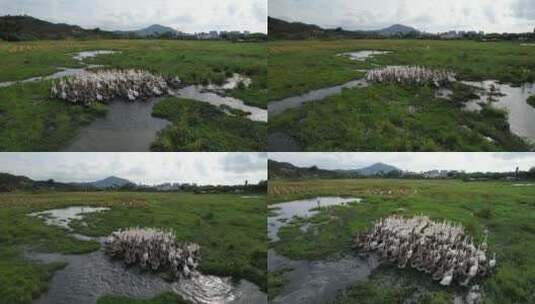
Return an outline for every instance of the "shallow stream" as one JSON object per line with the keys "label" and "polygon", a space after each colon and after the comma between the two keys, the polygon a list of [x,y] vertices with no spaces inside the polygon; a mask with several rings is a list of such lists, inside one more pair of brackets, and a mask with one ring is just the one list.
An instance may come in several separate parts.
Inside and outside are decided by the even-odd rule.
{"label": "shallow stream", "polygon": [[[55,272],[49,284],[48,290],[33,302],[37,304],[95,304],[99,297],[106,295],[124,296],[139,299],[151,298],[165,292],[174,292],[193,303],[206,304],[214,304],[233,303],[237,304],[258,303],[267,303],[267,295],[261,291],[256,285],[246,280],[241,280],[237,283],[228,278],[199,274],[191,279],[170,282],[165,280],[157,274],[134,267],[128,267],[121,261],[115,260],[105,255],[101,246],[100,250],[88,254],[74,255],[65,255],[54,253],[39,253],[31,251],[26,252],[27,258],[44,263],[61,262],[69,263],[66,267]],[[95,212],[104,212],[110,208],[76,207],[68,207],[66,208],[56,209],[33,213],[29,216],[37,216],[44,219],[46,224],[59,226],[71,230],[69,223],[73,220],[83,220],[84,214]],[[77,234],[73,236],[79,239],[96,240],[103,244],[105,237],[94,238]]]}
{"label": "shallow stream", "polygon": [[[313,304],[328,303],[334,299],[338,293],[360,281],[366,280],[372,272],[379,264],[378,258],[374,255],[360,256],[354,255],[334,256],[324,260],[309,261],[305,260],[292,260],[279,254],[271,248],[268,252],[268,272],[284,271],[283,275],[287,282],[278,296],[274,299],[272,303],[308,303]],[[301,200],[271,205],[269,210],[275,215],[268,217],[268,234],[271,241],[278,241],[278,230],[295,216],[302,217],[311,217],[319,212],[314,208],[346,204],[352,202],[360,202],[359,198],[327,197],[318,197],[311,199]],[[301,229],[307,229],[306,225]]]}

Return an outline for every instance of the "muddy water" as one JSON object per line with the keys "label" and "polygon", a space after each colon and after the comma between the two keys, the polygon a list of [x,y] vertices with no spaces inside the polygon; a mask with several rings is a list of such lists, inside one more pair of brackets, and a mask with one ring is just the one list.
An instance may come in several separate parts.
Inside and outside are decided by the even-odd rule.
{"label": "muddy water", "polygon": [[46,254],[30,252],[26,253],[28,258],[46,263],[55,262],[65,262],[69,264],[63,269],[55,272],[51,280],[47,291],[34,301],[35,304],[94,304],[100,296],[108,295],[125,296],[140,299],[150,298],[165,292],[174,292],[195,303],[209,304],[230,303],[267,303],[266,295],[261,292],[256,285],[244,280],[237,284],[233,284],[230,278],[223,278],[201,275],[191,280],[185,280],[177,282],[167,282],[156,274],[133,267],[126,267],[123,262],[111,259],[101,250],[84,255],[74,255]]}
{"label": "muddy water", "polygon": [[113,101],[108,105],[108,109],[105,117],[101,117],[96,119],[87,126],[82,128],[78,135],[61,151],[74,152],[74,151],[81,152],[87,151],[102,152],[135,152],[150,151],[151,143],[155,140],[157,132],[163,129],[172,123],[164,119],[153,117],[152,114],[154,105],[160,100],[157,97],[146,101],[129,102],[120,100]]}
{"label": "muddy water", "polygon": [[295,139],[285,133],[281,132],[270,132],[268,135],[268,151],[275,152],[292,152],[301,151],[302,149]]}
{"label": "muddy water", "polygon": [[110,210],[110,208],[102,207],[94,207],[83,206],[79,207],[70,207],[58,209],[47,210],[39,212],[35,212],[28,215],[31,216],[35,216],[44,219],[46,225],[53,225],[57,226],[71,230],[69,225],[72,220],[82,220],[85,215],[90,213],[99,212]]}
{"label": "muddy water", "polygon": [[[328,303],[334,299],[338,293],[360,281],[367,279],[373,270],[378,267],[379,261],[376,255],[360,256],[349,255],[345,256],[335,256],[325,260],[316,261],[292,260],[282,256],[271,248],[268,252],[268,271],[273,272],[285,269],[284,276],[288,282],[281,290],[280,294],[274,299],[272,303],[309,303],[313,304]],[[357,198],[327,197],[321,197],[312,199],[295,201],[269,206],[276,215],[268,218],[268,230],[269,238],[274,241],[278,240],[277,234],[280,228],[295,216],[306,217],[312,216],[318,212],[314,208],[327,206],[342,205],[351,202],[357,202],[361,200]],[[307,227],[300,227],[306,230]]]}
{"label": "muddy water", "polygon": [[17,83],[24,83],[35,82],[44,80],[48,80],[59,79],[64,77],[78,75],[84,73],[89,69],[95,68],[102,67],[101,65],[89,65],[83,68],[58,68],[61,70],[51,75],[40,77],[34,77],[27,79],[19,81],[14,81],[0,82],[0,87],[7,87],[13,85]]}
{"label": "muddy water", "polygon": [[293,108],[297,108],[308,102],[321,100],[333,95],[337,95],[341,94],[343,89],[349,88],[364,87],[368,86],[367,80],[361,79],[357,79],[359,80],[354,80],[341,85],[329,87],[311,91],[302,95],[287,98],[277,101],[273,101],[269,103],[268,107],[268,111],[270,116],[274,116],[279,114],[289,109]]}
{"label": "muddy water", "polygon": [[95,50],[93,51],[85,51],[79,52],[74,54],[73,57],[75,60],[82,61],[87,58],[92,58],[96,57],[100,55],[105,55],[119,53],[121,52],[109,50]]}
{"label": "muddy water", "polygon": [[313,209],[320,207],[325,207],[337,205],[343,205],[350,202],[359,202],[360,198],[336,197],[319,197],[311,199],[299,200],[271,205],[269,209],[278,214],[268,218],[268,236],[273,241],[278,241],[279,239],[277,235],[281,227],[295,216],[304,217],[309,217],[318,213],[318,211]]}
{"label": "muddy water", "polygon": [[220,90],[222,91],[227,90],[231,90],[237,88],[240,84],[241,83],[244,87],[248,87],[252,84],[252,80],[248,77],[240,74],[234,73],[231,77],[227,78],[223,84],[219,86],[214,84],[207,85],[205,88],[209,90]]}
{"label": "muddy water", "polygon": [[[171,282],[166,281],[157,274],[142,270],[137,267],[126,267],[123,262],[109,258],[102,250],[82,255],[65,255],[54,253],[46,253],[26,252],[26,258],[45,263],[64,262],[68,265],[63,269],[55,272],[50,282],[47,291],[33,302],[37,304],[94,304],[100,296],[113,295],[144,299],[153,297],[165,292],[174,292],[193,303],[206,304],[212,304],[233,303],[237,304],[256,303],[267,303],[267,296],[254,284],[245,280],[235,283],[228,277],[221,277],[199,274],[191,279]],[[46,224],[59,226],[69,229],[68,223],[75,219],[83,219],[84,214],[109,210],[109,208],[79,207],[69,207],[28,214],[32,216],[38,216],[44,218]],[[97,240],[103,245],[106,237],[95,238],[77,234],[70,234],[75,238],[85,240]]]}
{"label": "muddy water", "polygon": [[[103,67],[102,65],[87,65],[82,68],[66,68],[60,67],[58,71],[52,74],[47,76],[37,77],[32,77],[24,80],[18,81],[12,81],[0,82],[0,87],[7,87],[19,83],[38,82],[36,81],[59,79],[64,77],[77,75],[85,72],[89,69]],[[83,64],[83,60],[86,58],[90,58],[102,55],[110,54],[119,53],[119,52],[107,50],[98,50],[94,51],[85,51],[73,54],[72,57],[76,60]]]}
{"label": "muddy water", "polygon": [[481,82],[473,82],[463,81],[464,84],[471,85],[483,89],[480,94],[480,99],[467,102],[465,109],[473,111],[479,111],[482,107],[477,103],[487,103],[489,88],[493,85],[505,96],[494,96],[495,101],[491,103],[493,107],[505,109],[509,112],[508,120],[511,132],[519,136],[524,138],[530,142],[535,143],[535,109],[526,102],[529,96],[535,95],[535,84],[526,84],[520,87],[515,87],[505,84],[499,84],[497,81],[489,80]]}
{"label": "muddy water", "polygon": [[191,85],[177,90],[173,95],[177,97],[192,99],[196,101],[205,102],[218,107],[224,105],[234,109],[249,113],[246,117],[249,119],[254,121],[267,122],[268,114],[266,110],[264,109],[246,105],[243,101],[229,96],[222,96],[220,92],[218,92],[209,86],[205,87],[201,85]]}
{"label": "muddy water", "polygon": [[372,255],[366,257],[354,256],[347,256],[339,257],[324,261],[294,261],[279,255],[271,249],[268,253],[268,271],[274,271],[286,269],[292,269],[284,274],[288,282],[282,289],[280,295],[275,298],[272,303],[296,304],[300,303],[315,304],[319,304],[330,303],[336,296],[341,291],[359,282],[367,279],[374,269],[379,266],[379,261],[377,257]]}
{"label": "muddy water", "polygon": [[362,51],[350,52],[339,54],[341,56],[348,56],[351,60],[360,61],[364,61],[369,58],[371,58],[377,55],[389,54],[393,52],[389,51],[384,51],[368,50],[364,50]]}

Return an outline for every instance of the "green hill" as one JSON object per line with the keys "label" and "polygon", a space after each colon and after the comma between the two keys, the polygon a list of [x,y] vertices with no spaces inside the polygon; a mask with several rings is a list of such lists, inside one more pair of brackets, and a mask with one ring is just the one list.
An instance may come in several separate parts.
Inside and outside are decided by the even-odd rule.
{"label": "green hill", "polygon": [[57,24],[27,16],[0,16],[0,39],[8,41],[48,40],[75,38],[86,38],[113,37],[115,34],[111,32],[102,31],[98,28],[89,30],[76,26],[60,23]]}

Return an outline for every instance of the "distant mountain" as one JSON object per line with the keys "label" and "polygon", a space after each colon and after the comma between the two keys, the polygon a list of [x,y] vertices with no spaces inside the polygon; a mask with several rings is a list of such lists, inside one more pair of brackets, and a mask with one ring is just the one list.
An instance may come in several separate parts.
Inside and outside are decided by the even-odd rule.
{"label": "distant mountain", "polygon": [[269,178],[294,179],[323,178],[351,178],[361,176],[368,176],[385,175],[394,171],[402,171],[396,167],[381,163],[377,163],[363,168],[351,169],[345,169],[333,170],[321,169],[315,166],[311,167],[298,167],[292,164],[283,162],[279,162],[272,160],[268,160],[268,172]]}
{"label": "distant mountain", "polygon": [[89,186],[100,189],[119,188],[126,185],[133,184],[135,184],[126,179],[120,178],[115,176],[111,176],[104,179],[93,182],[86,183],[82,183],[82,185]]}
{"label": "distant mountain", "polygon": [[135,31],[138,35],[143,36],[159,35],[167,33],[177,34],[179,32],[174,29],[170,27],[163,26],[158,24],[154,24],[146,28]]}
{"label": "distant mountain", "polygon": [[287,179],[294,179],[323,178],[338,178],[347,177],[348,174],[331,170],[320,169],[315,166],[309,167],[308,168],[295,166],[289,163],[275,161],[273,160],[268,160],[268,174],[269,178],[278,179],[276,178]]}
{"label": "distant mountain", "polygon": [[375,31],[371,32],[376,32],[382,35],[387,36],[391,36],[399,34],[403,35],[411,33],[419,33],[419,31],[415,28],[399,24],[396,24],[389,27]]}
{"label": "distant mountain", "polygon": [[157,36],[168,33],[175,35],[179,33],[178,31],[170,27],[164,26],[157,24],[155,24],[148,27],[137,30],[129,31],[117,31],[114,33],[116,33],[120,35],[133,35],[142,37]]}
{"label": "distant mountain", "polygon": [[412,33],[420,33],[417,29],[408,26],[397,24],[391,26],[383,29],[366,31],[360,30],[346,30],[342,28],[326,29],[320,27],[316,25],[297,22],[289,22],[279,19],[271,17],[268,17],[268,30],[270,39],[297,39],[320,38],[374,38],[388,37],[398,35],[406,35]]}
{"label": "distant mountain", "polygon": [[393,171],[402,171],[396,167],[387,164],[381,163],[376,163],[372,165],[364,168],[358,169],[355,171],[359,174],[365,176],[370,176],[380,174],[385,174],[389,173]]}
{"label": "distant mountain", "polygon": [[17,189],[22,189],[29,188],[33,185],[34,181],[27,177],[23,176],[18,176],[6,173],[0,173],[0,192],[8,192],[13,191]]}
{"label": "distant mountain", "polygon": [[78,26],[70,25],[62,23],[53,23],[28,16],[0,16],[0,39],[8,41],[18,41],[35,40],[54,39],[77,38],[84,38],[109,37],[114,35],[113,33],[104,31],[97,29],[90,30],[84,29]]}
{"label": "distant mountain", "polygon": [[283,37],[285,38],[296,39],[319,35],[323,34],[324,30],[316,25],[307,24],[299,22],[289,22],[279,19],[271,17],[268,17],[268,34],[269,38],[279,38]]}
{"label": "distant mountain", "polygon": [[76,186],[71,184],[61,183],[55,182],[54,180],[40,181],[35,181],[25,176],[18,176],[7,173],[0,173],[0,192],[28,191],[47,190],[76,190],[79,188]]}

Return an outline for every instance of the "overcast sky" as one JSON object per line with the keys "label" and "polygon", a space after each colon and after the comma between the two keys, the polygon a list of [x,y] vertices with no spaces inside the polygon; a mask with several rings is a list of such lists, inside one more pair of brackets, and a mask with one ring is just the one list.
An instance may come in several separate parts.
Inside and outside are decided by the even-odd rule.
{"label": "overcast sky", "polygon": [[321,168],[328,169],[356,169],[364,167],[380,162],[395,166],[402,170],[419,171],[424,171],[436,169],[454,170],[471,172],[478,171],[486,172],[489,171],[495,172],[514,171],[517,165],[522,170],[528,170],[532,167],[535,167],[535,153],[270,153],[269,158],[274,160],[291,163],[297,166],[309,167],[315,165]]}
{"label": "overcast sky", "polygon": [[99,28],[109,30],[128,30],[137,29],[154,24],[160,24],[178,29],[187,32],[194,32],[214,30],[247,30],[255,32],[267,32],[267,0],[0,0],[0,15],[13,14],[25,14],[52,22],[74,24],[87,28]]}
{"label": "overcast sky", "polygon": [[482,30],[486,32],[532,32],[535,26],[535,0],[372,0],[269,0],[269,15],[291,21],[299,21],[316,24],[325,27],[343,27],[347,29],[361,29],[365,30],[382,28],[398,23],[415,27],[420,30],[430,32],[435,32],[451,30]]}
{"label": "overcast sky", "polygon": [[136,183],[153,184],[168,182],[173,182],[207,184],[242,184],[246,180],[252,183],[267,179],[267,154],[263,153],[0,153],[0,171],[18,175],[24,175],[36,180],[52,179],[63,182],[81,182],[94,181],[113,175],[124,178]]}

